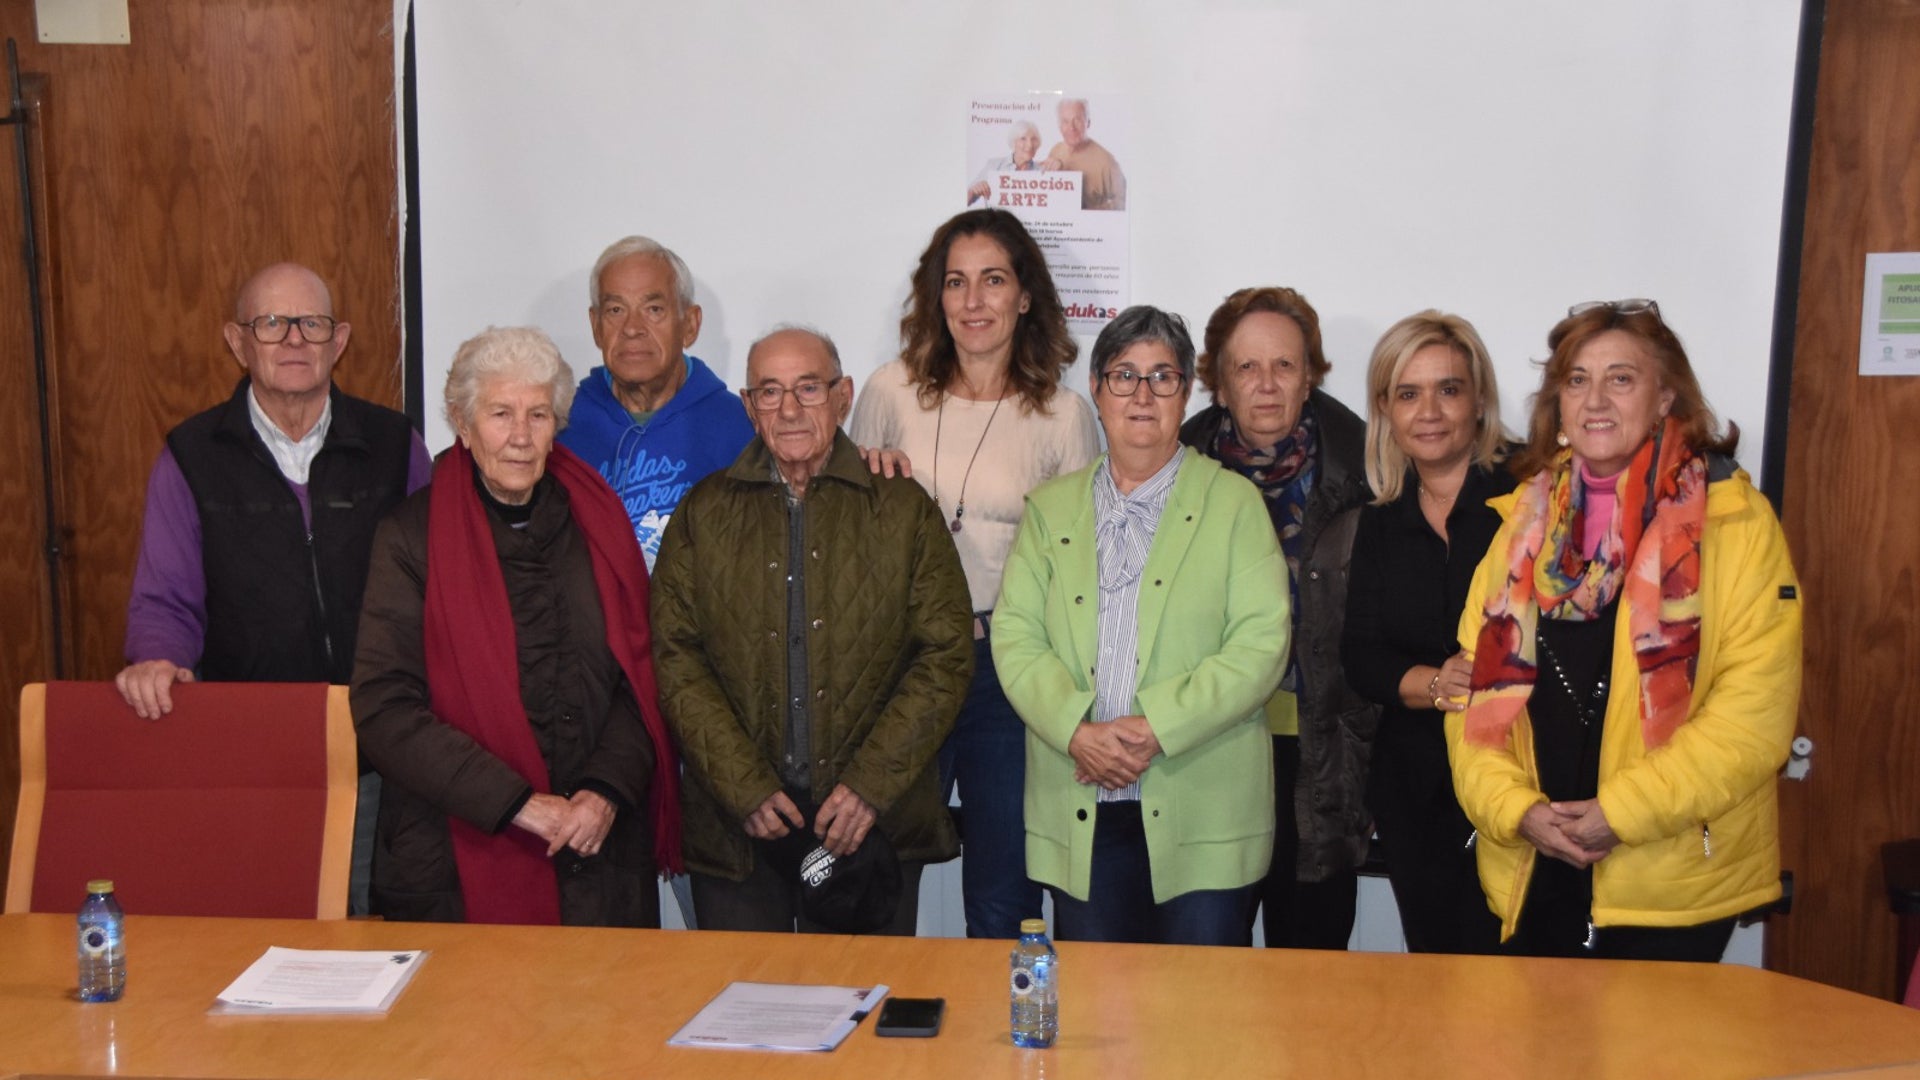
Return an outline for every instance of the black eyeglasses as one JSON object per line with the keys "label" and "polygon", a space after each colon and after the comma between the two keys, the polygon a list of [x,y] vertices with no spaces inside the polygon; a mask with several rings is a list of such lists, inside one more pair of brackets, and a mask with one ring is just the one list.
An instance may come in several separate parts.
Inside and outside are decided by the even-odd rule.
{"label": "black eyeglasses", "polygon": [[1180,393],[1187,377],[1180,371],[1168,369],[1158,369],[1143,374],[1128,368],[1107,370],[1101,377],[1109,392],[1119,397],[1132,397],[1141,383],[1145,383],[1153,396],[1163,398],[1175,396]]}
{"label": "black eyeglasses", "polygon": [[830,390],[846,377],[840,376],[829,380],[804,380],[792,387],[787,387],[772,383],[746,388],[741,391],[757,412],[770,412],[779,409],[786,395],[791,392],[801,407],[815,407],[827,402]]}
{"label": "black eyeglasses", "polygon": [[1609,301],[1598,300],[1575,304],[1568,309],[1568,317],[1575,317],[1594,310],[1609,309],[1620,315],[1631,315],[1643,313],[1650,313],[1659,319],[1661,313],[1655,300],[1643,298],[1628,298]]}
{"label": "black eyeglasses", "polygon": [[264,344],[276,344],[285,341],[294,327],[298,327],[301,338],[307,343],[318,344],[329,342],[334,336],[337,322],[333,317],[322,315],[295,315],[270,314],[258,316],[241,324],[249,328],[256,340]]}

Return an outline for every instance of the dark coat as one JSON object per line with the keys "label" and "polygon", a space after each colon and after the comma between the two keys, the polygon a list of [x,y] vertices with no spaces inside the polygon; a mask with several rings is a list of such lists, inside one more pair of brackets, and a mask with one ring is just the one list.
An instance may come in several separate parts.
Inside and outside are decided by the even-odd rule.
{"label": "dark coat", "polygon": [[[1348,564],[1358,509],[1372,497],[1364,475],[1365,425],[1355,414],[1322,390],[1314,389],[1306,405],[1319,423],[1317,472],[1302,523],[1298,606],[1294,613],[1294,652],[1300,668],[1299,729],[1300,768],[1293,786],[1299,837],[1297,880],[1319,882],[1364,863],[1372,824],[1364,802],[1369,750],[1379,709],[1350,688],[1341,665],[1340,644],[1347,605]],[[1215,404],[1187,421],[1181,429],[1181,441],[1209,454],[1227,409]]]}
{"label": "dark coat", "polygon": [[[514,621],[522,702],[556,795],[567,797],[584,787],[609,797],[618,812],[600,853],[590,857],[566,849],[553,860],[559,878],[562,922],[571,925],[658,926],[658,895],[646,805],[656,755],[628,683],[606,641],[606,629],[588,547],[573,522],[565,489],[548,477],[539,482],[532,518],[523,529],[512,528],[487,511]],[[509,766],[432,713],[426,679],[423,625],[430,487],[413,495],[382,524],[375,538],[352,690],[352,705],[361,751],[383,779],[372,879],[372,911],[394,920],[463,921],[464,909],[447,820],[450,814],[493,833],[506,828],[533,789]]]}
{"label": "dark coat", "polygon": [[1512,492],[1516,481],[1502,465],[1490,469],[1471,468],[1447,518],[1449,540],[1443,541],[1426,522],[1419,505],[1418,485],[1410,478],[1394,503],[1362,509],[1352,559],[1356,573],[1349,595],[1342,654],[1348,680],[1359,694],[1383,707],[1379,733],[1383,747],[1389,740],[1413,765],[1423,791],[1405,793],[1424,800],[1435,788],[1452,786],[1441,714],[1430,708],[1409,708],[1400,699],[1399,684],[1408,669],[1422,665],[1437,666],[1461,647],[1454,638],[1471,579],[1502,521],[1486,500]]}
{"label": "dark coat", "polygon": [[[974,668],[970,595],[951,535],[930,496],[912,479],[873,477],[848,437],[839,434],[829,464],[807,484],[805,592],[811,710],[811,793],[817,805],[841,782],[878,811],[878,823],[902,860],[934,861],[957,854],[957,839],[939,787],[935,756],[963,701]],[[669,522],[656,565],[652,596],[655,661],[662,706],[687,766],[682,790],[684,851],[689,870],[739,881],[749,874],[754,856],[742,822],[783,784],[780,766],[786,743],[788,515],[785,486],[774,479],[771,454],[757,437],[730,468],[701,480],[683,500]]]}

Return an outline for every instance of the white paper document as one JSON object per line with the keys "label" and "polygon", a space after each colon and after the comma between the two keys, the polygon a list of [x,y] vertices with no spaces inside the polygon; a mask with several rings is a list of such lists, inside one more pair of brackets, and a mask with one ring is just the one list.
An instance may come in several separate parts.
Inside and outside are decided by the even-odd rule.
{"label": "white paper document", "polygon": [[428,954],[424,951],[345,951],[303,950],[271,947],[219,995],[211,1013],[230,1014],[386,1013]]}
{"label": "white paper document", "polygon": [[825,1051],[834,1049],[888,993],[887,985],[865,988],[732,982],[668,1041],[670,1046],[683,1046],[790,1051]]}

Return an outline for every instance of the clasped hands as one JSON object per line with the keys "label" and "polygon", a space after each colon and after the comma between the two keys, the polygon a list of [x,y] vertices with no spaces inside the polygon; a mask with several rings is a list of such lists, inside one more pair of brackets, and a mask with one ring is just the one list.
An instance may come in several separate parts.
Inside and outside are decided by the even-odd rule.
{"label": "clasped hands", "polygon": [[1103,723],[1081,721],[1069,741],[1068,752],[1075,763],[1075,781],[1082,784],[1097,784],[1108,791],[1123,788],[1136,782],[1162,748],[1147,719],[1140,715],[1128,715]]}
{"label": "clasped hands", "polygon": [[591,790],[580,790],[569,799],[554,794],[534,793],[513,818],[512,824],[547,841],[549,858],[569,846],[584,857],[598,853],[615,817],[615,806],[603,796]]}
{"label": "clasped hands", "polygon": [[[844,784],[837,784],[815,815],[813,831],[827,850],[836,857],[850,855],[859,848],[877,819],[877,810]],[[806,828],[806,822],[798,807],[784,791],[776,791],[747,817],[743,827],[750,837],[760,840],[779,839],[793,830]]]}
{"label": "clasped hands", "polygon": [[1600,861],[1619,843],[1597,799],[1537,803],[1527,810],[1520,824],[1521,835],[1542,854],[1578,868],[1586,868]]}

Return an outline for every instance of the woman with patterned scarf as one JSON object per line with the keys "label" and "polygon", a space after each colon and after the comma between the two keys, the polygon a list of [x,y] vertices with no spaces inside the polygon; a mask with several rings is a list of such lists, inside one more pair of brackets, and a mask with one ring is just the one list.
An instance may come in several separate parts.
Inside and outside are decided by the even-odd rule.
{"label": "woman with patterned scarf", "polygon": [[1345,949],[1354,924],[1358,866],[1366,858],[1371,821],[1364,805],[1367,758],[1379,710],[1348,687],[1339,651],[1346,608],[1347,568],[1359,507],[1373,498],[1364,473],[1365,423],[1319,387],[1330,367],[1322,350],[1319,320],[1314,308],[1293,288],[1242,288],[1226,298],[1207,323],[1197,372],[1216,402],[1183,425],[1180,439],[1256,484],[1285,554],[1292,595],[1292,646],[1281,683],[1266,705],[1275,772],[1275,837],[1272,864],[1258,891],[1267,946]]}
{"label": "woman with patterned scarf", "polygon": [[1528,955],[1718,961],[1739,915],[1780,896],[1775,775],[1787,757],[1797,711],[1801,669],[1801,621],[1794,570],[1775,514],[1730,458],[1738,428],[1722,437],[1679,341],[1649,299],[1579,304],[1554,329],[1525,449],[1515,460],[1519,489],[1492,504],[1505,518],[1474,578],[1458,631],[1473,665],[1465,711],[1448,713],[1447,734],[1456,790],[1477,831],[1478,871],[1507,950]]}

